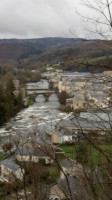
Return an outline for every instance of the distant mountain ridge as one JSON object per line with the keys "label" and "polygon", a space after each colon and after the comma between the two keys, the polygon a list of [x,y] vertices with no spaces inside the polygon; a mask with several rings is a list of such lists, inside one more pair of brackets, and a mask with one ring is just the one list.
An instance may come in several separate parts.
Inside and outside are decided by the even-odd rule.
{"label": "distant mountain ridge", "polygon": [[44,51],[56,48],[69,47],[74,47],[85,44],[90,44],[96,42],[96,40],[87,40],[80,38],[70,38],[52,37],[50,37],[48,38],[27,39],[0,39],[0,60],[3,61],[1,60],[19,59],[26,58],[31,55],[39,55],[43,53]]}
{"label": "distant mountain ridge", "polygon": [[71,45],[71,46],[84,43],[84,44],[87,43],[91,43],[97,41],[95,40],[87,40],[80,38],[69,38],[53,37],[45,37],[47,38],[43,38],[27,39],[0,39],[0,44],[21,44],[30,45],[37,48],[45,49],[46,47],[49,48],[53,46],[60,46]]}

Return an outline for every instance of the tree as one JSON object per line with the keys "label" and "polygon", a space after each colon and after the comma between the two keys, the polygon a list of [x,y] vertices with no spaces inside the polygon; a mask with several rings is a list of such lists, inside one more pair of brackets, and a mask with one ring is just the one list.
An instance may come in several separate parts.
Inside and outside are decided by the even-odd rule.
{"label": "tree", "polygon": [[14,145],[10,142],[8,143],[6,143],[2,145],[2,149],[4,150],[5,154],[6,154],[8,150],[11,154],[11,150],[13,146]]}
{"label": "tree", "polygon": [[62,104],[66,104],[66,99],[70,97],[69,96],[67,92],[65,91],[61,91],[63,92],[59,93],[59,102]]}
{"label": "tree", "polygon": [[86,7],[89,14],[87,15],[81,15],[79,10],[78,14],[82,17],[82,18],[85,23],[86,21],[87,27],[88,25],[87,31],[89,31],[93,33],[98,34],[96,35],[101,37],[99,38],[103,38],[107,40],[111,40],[112,38],[112,33],[111,35],[112,27],[112,1],[110,0],[81,0],[83,7]]}
{"label": "tree", "polygon": [[83,165],[87,164],[88,160],[88,154],[87,147],[87,143],[86,145],[84,141],[79,141],[78,144],[76,151],[77,153],[76,160]]}

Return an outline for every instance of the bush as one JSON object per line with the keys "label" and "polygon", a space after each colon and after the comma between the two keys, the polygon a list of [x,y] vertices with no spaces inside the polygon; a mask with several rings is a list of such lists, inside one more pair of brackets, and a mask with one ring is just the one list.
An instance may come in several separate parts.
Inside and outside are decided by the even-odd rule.
{"label": "bush", "polygon": [[74,111],[73,110],[70,106],[60,106],[59,109],[60,111],[69,113],[70,112]]}
{"label": "bush", "polygon": [[49,174],[51,178],[51,179],[53,182],[57,182],[59,178],[60,174],[59,169],[57,168],[50,168],[49,170]]}
{"label": "bush", "polygon": [[40,158],[39,160],[39,164],[44,165],[42,166],[46,165],[46,162],[44,158]]}
{"label": "bush", "polygon": [[70,97],[69,96],[67,92],[65,91],[61,91],[63,92],[59,93],[59,102],[62,104],[66,104],[66,99]]}
{"label": "bush", "polygon": [[34,104],[34,101],[31,99],[29,99],[28,102],[28,106],[30,106]]}

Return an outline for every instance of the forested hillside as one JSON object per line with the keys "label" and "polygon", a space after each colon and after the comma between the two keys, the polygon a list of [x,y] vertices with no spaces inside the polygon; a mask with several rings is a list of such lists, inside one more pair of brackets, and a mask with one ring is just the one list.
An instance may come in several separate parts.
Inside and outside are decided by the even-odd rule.
{"label": "forested hillside", "polygon": [[[70,38],[41,38],[39,39],[12,39],[0,40],[0,62],[3,63],[9,63],[7,64],[14,68],[14,67],[22,69],[35,69],[39,71],[41,71],[45,70],[45,66],[49,64],[57,66],[56,64],[63,62],[65,64],[62,66],[58,66],[65,70],[76,71],[92,71],[90,72],[97,71],[101,71],[110,69],[111,67],[112,48],[111,41],[91,40],[78,39]],[[100,64],[99,66],[99,62],[100,60]]]}

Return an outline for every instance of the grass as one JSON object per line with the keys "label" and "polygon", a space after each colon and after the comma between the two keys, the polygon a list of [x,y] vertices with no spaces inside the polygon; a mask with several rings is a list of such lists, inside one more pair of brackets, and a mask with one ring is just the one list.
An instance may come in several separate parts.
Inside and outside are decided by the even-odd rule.
{"label": "grass", "polygon": [[60,106],[59,109],[62,113],[63,112],[69,113],[73,111],[73,109],[69,106]]}
{"label": "grass", "polygon": [[112,58],[112,55],[107,56],[109,57],[104,56],[92,58],[87,59],[87,62],[90,62],[88,63],[93,62],[103,60],[107,58]]}
{"label": "grass", "polygon": [[[91,165],[91,164],[95,166],[103,164],[107,164],[108,163],[107,159],[99,150],[95,149],[92,145],[88,145],[86,144],[88,155],[88,164]],[[77,155],[77,151],[78,145],[69,145],[71,146],[65,145],[61,145],[60,147],[65,153],[65,157],[68,158],[68,157],[75,160]],[[100,145],[99,147],[103,152],[104,154],[105,152],[105,155],[109,156],[110,159],[112,156],[112,145]]]}
{"label": "grass", "polygon": [[51,177],[52,181],[53,182],[57,182],[60,176],[60,170],[57,168],[49,168],[49,176]]}
{"label": "grass", "polygon": [[89,63],[92,62],[103,60],[107,58],[112,58],[112,55],[110,55],[107,57],[105,56],[93,58],[87,60]]}
{"label": "grass", "polygon": [[31,99],[29,99],[28,102],[28,106],[30,106],[34,104],[34,101]]}
{"label": "grass", "polygon": [[89,63],[97,61],[105,60],[107,57],[107,59],[112,58],[112,55],[107,56],[109,57],[105,56],[98,57],[92,58],[83,58],[76,60],[78,61],[86,63],[88,62]]}
{"label": "grass", "polygon": [[5,154],[1,156],[0,157],[0,161],[2,161],[6,159],[10,154]]}
{"label": "grass", "polygon": [[92,162],[94,166],[95,165],[107,164],[108,162],[106,157],[107,155],[110,159],[112,156],[112,145],[100,145],[99,147],[106,156],[103,155],[100,151],[96,149],[92,146],[89,146],[88,151],[88,158],[89,162]]}
{"label": "grass", "polygon": [[72,145],[66,146],[68,145],[62,145],[60,146],[61,148],[65,153],[65,158],[70,158],[75,160],[76,158],[76,147]]}
{"label": "grass", "polygon": [[68,146],[66,145],[62,145],[60,146],[62,150],[66,153],[71,152],[73,152],[75,147],[72,145]]}
{"label": "grass", "polygon": [[2,161],[9,157],[15,153],[15,151],[10,152],[12,153],[9,152],[0,156],[0,161]]}

